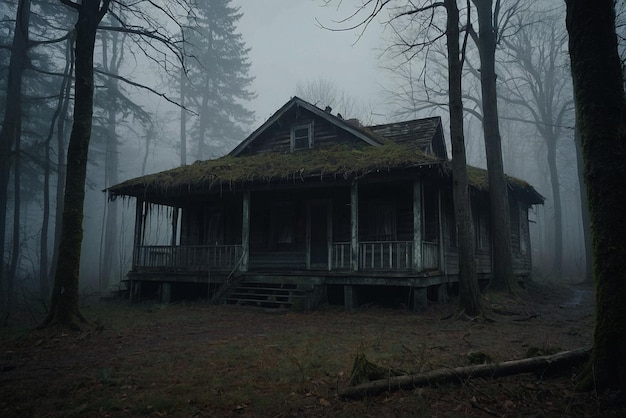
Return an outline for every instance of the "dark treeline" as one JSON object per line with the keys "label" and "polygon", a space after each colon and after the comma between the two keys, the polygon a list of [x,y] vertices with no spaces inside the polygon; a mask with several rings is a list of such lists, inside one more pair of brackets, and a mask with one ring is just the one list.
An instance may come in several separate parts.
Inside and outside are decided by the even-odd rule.
{"label": "dark treeline", "polygon": [[[229,150],[248,132],[254,116],[245,103],[255,96],[249,89],[252,79],[249,73],[248,50],[236,27],[242,13],[228,0],[209,2],[179,0],[174,2],[101,2],[105,14],[99,23],[94,48],[93,116],[88,159],[80,286],[87,292],[114,290],[127,271],[130,252],[123,203],[107,203],[103,189],[124,179],[176,165],[221,155]],[[0,3],[0,12],[4,18],[0,27],[0,79],[0,110],[2,114],[0,193],[0,243],[3,255],[0,279],[0,305],[4,324],[17,303],[47,306],[58,258],[66,167],[66,157],[74,110],[75,36],[79,6],[69,1],[44,2],[33,0]],[[186,145],[178,139],[189,138]]]}

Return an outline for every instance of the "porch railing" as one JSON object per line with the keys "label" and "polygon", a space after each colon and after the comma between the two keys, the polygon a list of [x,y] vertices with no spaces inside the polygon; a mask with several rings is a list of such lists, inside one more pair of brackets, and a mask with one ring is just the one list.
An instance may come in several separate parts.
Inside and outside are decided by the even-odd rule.
{"label": "porch railing", "polygon": [[[142,268],[165,268],[175,270],[198,271],[214,269],[230,270],[236,266],[242,255],[242,245],[213,245],[209,246],[138,246],[134,266]],[[410,270],[413,266],[413,241],[368,241],[359,243],[359,254],[358,261],[360,270]],[[351,263],[351,246],[349,242],[336,242],[332,244],[331,259],[331,270],[349,270]],[[422,242],[423,269],[435,269],[439,267],[439,244],[428,242]]]}
{"label": "porch railing", "polygon": [[331,259],[331,270],[349,270],[351,262],[351,246],[350,242],[335,242],[332,244]]}
{"label": "porch railing", "polygon": [[376,270],[380,269],[387,270],[408,270],[412,268],[413,264],[413,241],[373,241],[371,242],[359,242],[359,268],[363,270],[371,269]]}
{"label": "porch railing", "polygon": [[135,267],[160,268],[168,268],[178,270],[185,270],[192,271],[197,270],[224,269],[226,270],[234,268],[242,254],[242,245],[211,245],[209,246],[138,246],[135,261]]}
{"label": "porch railing", "polygon": [[[409,270],[413,268],[413,241],[368,241],[370,242],[359,242],[359,270]],[[350,243],[346,242],[335,242],[332,246],[331,257],[331,270],[349,270],[351,258]],[[439,267],[439,247],[437,243],[423,242],[422,247],[423,269],[435,269]]]}

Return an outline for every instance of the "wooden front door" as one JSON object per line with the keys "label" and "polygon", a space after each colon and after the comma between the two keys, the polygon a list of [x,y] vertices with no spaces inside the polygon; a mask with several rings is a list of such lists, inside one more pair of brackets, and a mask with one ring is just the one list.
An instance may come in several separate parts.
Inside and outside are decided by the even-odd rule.
{"label": "wooden front door", "polygon": [[315,200],[309,202],[308,209],[308,260],[309,268],[328,268],[328,251],[331,240],[330,233],[330,219],[329,214],[330,202],[327,200]]}

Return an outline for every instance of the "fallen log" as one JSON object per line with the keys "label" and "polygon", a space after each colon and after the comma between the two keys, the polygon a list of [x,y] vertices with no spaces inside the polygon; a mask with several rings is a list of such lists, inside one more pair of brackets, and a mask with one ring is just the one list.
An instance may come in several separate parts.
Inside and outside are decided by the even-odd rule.
{"label": "fallen log", "polygon": [[416,387],[458,382],[462,382],[468,379],[486,377],[494,378],[525,373],[534,373],[538,374],[553,373],[583,363],[589,359],[591,348],[560,352],[556,354],[510,361],[499,363],[477,365],[454,368],[440,369],[412,375],[396,376],[391,376],[385,379],[379,379],[353,386],[349,386],[339,390],[339,396],[347,398],[361,398],[368,395],[373,395],[385,391],[390,392],[403,389],[410,389]]}

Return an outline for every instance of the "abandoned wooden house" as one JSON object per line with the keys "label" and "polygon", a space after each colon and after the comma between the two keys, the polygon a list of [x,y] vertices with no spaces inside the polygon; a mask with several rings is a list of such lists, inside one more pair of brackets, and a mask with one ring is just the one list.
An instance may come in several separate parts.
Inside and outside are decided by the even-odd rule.
{"label": "abandoned wooden house", "polygon": [[[441,300],[458,280],[457,234],[452,202],[451,171],[441,121],[438,117],[365,127],[355,120],[344,120],[295,96],[226,156],[132,179],[109,188],[109,198],[135,197],[136,211],[132,270],[127,274],[131,300],[151,291],[167,302],[177,287],[192,287],[216,303],[251,304],[256,306],[311,309],[323,302],[343,303],[349,310],[372,295],[396,290],[405,298],[402,302],[416,310],[425,307],[429,300]],[[544,200],[529,183],[508,177],[515,274],[522,279],[531,274],[531,260],[528,209]],[[490,280],[492,268],[487,178],[485,170],[470,167],[471,204],[475,227],[476,255],[479,280]],[[164,219],[159,225],[161,243],[149,232],[155,216]]]}

